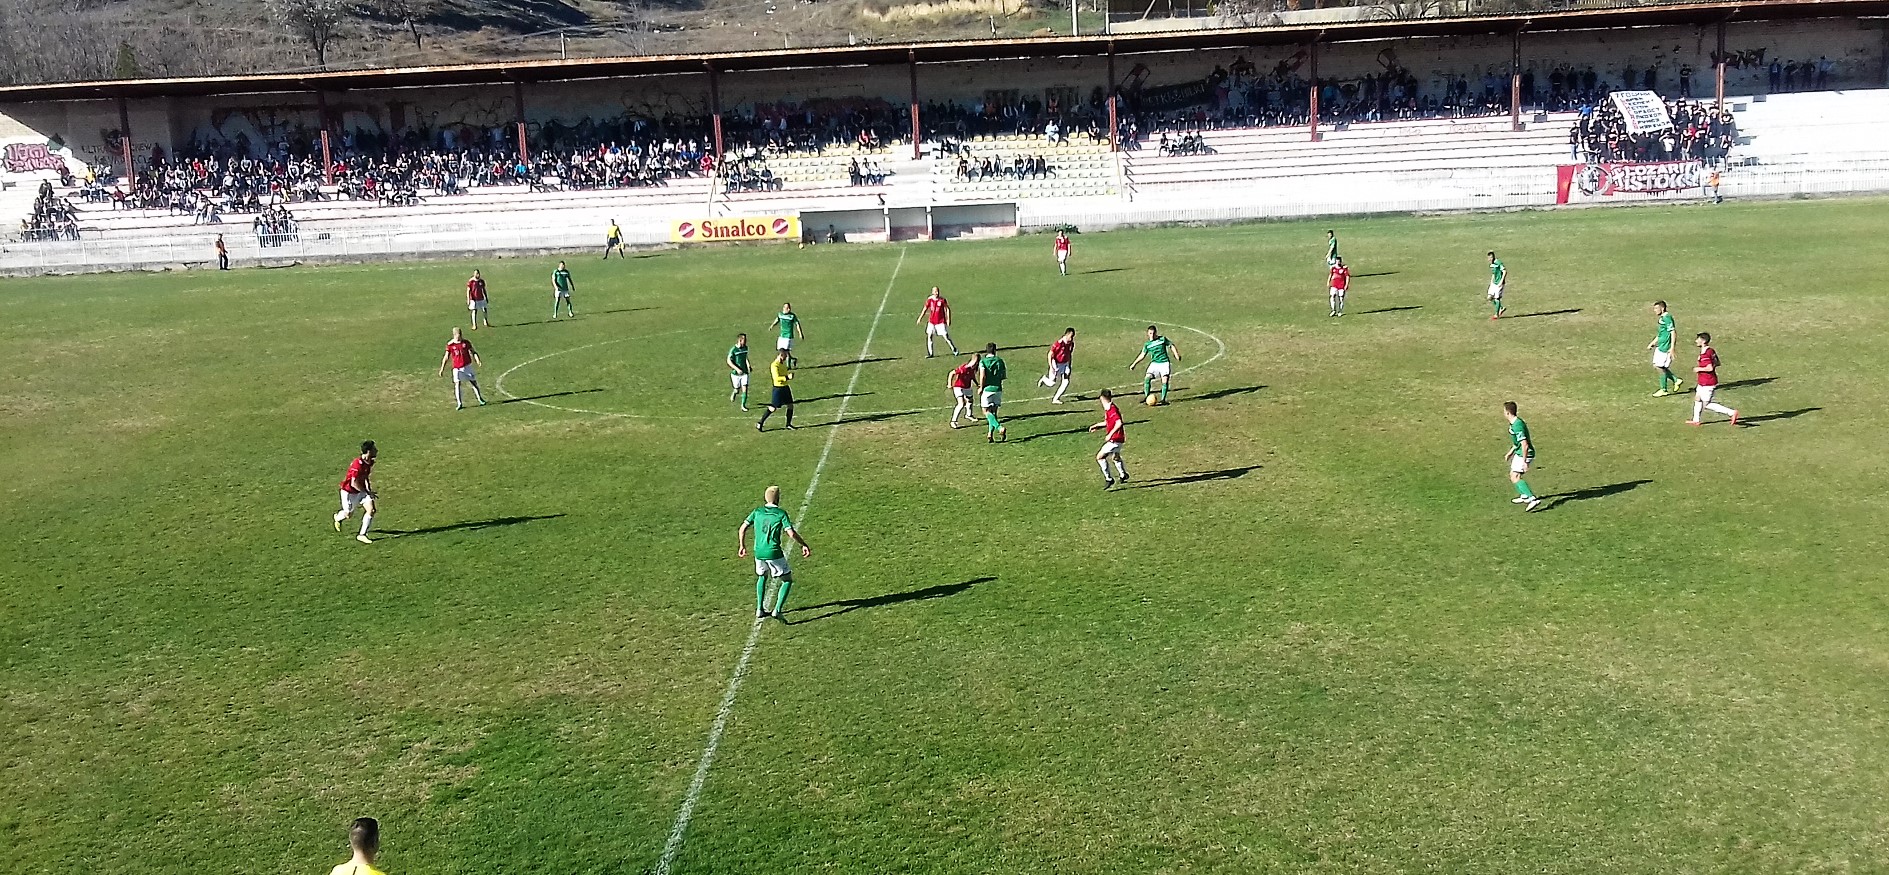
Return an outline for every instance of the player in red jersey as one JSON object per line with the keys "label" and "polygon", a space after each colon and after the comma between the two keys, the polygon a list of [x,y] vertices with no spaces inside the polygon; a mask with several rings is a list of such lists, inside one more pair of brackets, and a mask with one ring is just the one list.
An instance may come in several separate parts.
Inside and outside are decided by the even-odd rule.
{"label": "player in red jersey", "polygon": [[461,383],[471,384],[479,406],[487,404],[477,384],[474,366],[482,366],[482,362],[473,346],[463,336],[461,329],[455,327],[451,339],[445,348],[438,375],[443,376],[449,363],[453,369],[453,386],[456,409],[464,409]]}
{"label": "player in red jersey", "polygon": [[1065,231],[1059,230],[1055,239],[1055,253],[1060,274],[1064,276],[1068,276],[1068,269],[1067,264],[1070,252],[1071,242]]}
{"label": "player in red jersey", "polygon": [[1341,258],[1335,258],[1330,270],[1329,289],[1331,313],[1332,318],[1344,315],[1344,307],[1351,273]]}
{"label": "player in red jersey", "polygon": [[367,535],[373,519],[376,505],[376,499],[371,480],[372,469],[377,456],[377,448],[372,440],[362,442],[360,455],[352,460],[340,484],[341,510],[333,516],[335,530],[340,532],[342,523],[350,518],[356,505],[363,507],[363,517],[356,540],[362,543],[373,543]]}
{"label": "player in red jersey", "polygon": [[1057,386],[1050,403],[1063,404],[1062,394],[1067,390],[1070,380],[1076,331],[1072,326],[1066,329],[1061,338],[1051,344],[1047,355],[1048,369],[1045,376],[1038,383],[1043,387]]}
{"label": "player in red jersey", "polygon": [[973,355],[950,372],[947,383],[954,397],[954,406],[950,421],[951,428],[959,428],[959,416],[961,412],[966,420],[976,419],[974,403],[976,376],[978,357]]}
{"label": "player in red jersey", "polygon": [[926,358],[934,357],[934,337],[943,337],[947,342],[954,356],[960,353],[949,336],[950,308],[947,300],[942,296],[938,287],[934,286],[924,304],[918,323],[925,327]]}
{"label": "player in red jersey", "polygon": [[1695,402],[1692,415],[1686,424],[1695,426],[1702,425],[1701,416],[1703,411],[1708,410],[1728,415],[1733,426],[1739,423],[1739,412],[1713,401],[1718,382],[1717,368],[1720,363],[1717,353],[1711,345],[1711,336],[1707,333],[1698,333],[1694,340],[1700,351],[1695,371]]}
{"label": "player in red jersey", "polygon": [[475,270],[467,282],[466,287],[468,306],[471,316],[472,327],[475,331],[483,320],[487,328],[491,327],[487,315],[488,304],[486,283],[479,271]]}
{"label": "player in red jersey", "polygon": [[[1112,393],[1104,388],[1098,395],[1104,414],[1104,420],[1089,427],[1090,432],[1105,430],[1104,443],[1095,457],[1104,477],[1106,489],[1112,488],[1117,482],[1126,483],[1130,480],[1121,453],[1125,440],[1125,424],[1120,410],[1114,403]],[[1109,462],[1112,458],[1116,477],[1111,477]]]}

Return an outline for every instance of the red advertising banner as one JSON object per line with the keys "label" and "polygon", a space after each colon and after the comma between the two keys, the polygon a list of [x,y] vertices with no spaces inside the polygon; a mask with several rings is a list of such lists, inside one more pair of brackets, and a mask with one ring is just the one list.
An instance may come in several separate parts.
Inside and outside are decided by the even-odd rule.
{"label": "red advertising banner", "polygon": [[1625,194],[1653,194],[1702,188],[1705,176],[1703,161],[1690,161],[1615,163],[1560,165],[1557,169],[1557,204],[1595,197],[1612,197]]}

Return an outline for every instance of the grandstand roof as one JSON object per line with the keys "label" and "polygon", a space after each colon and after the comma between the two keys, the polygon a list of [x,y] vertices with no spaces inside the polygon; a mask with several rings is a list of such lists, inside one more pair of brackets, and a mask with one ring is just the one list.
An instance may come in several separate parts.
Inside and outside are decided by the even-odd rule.
{"label": "grandstand roof", "polygon": [[1257,46],[1474,35],[1713,24],[1722,21],[1771,21],[1819,18],[1857,18],[1889,15],[1889,0],[1761,0],[1757,2],[1705,2],[1507,15],[1485,15],[1393,21],[1355,21],[1264,27],[1085,36],[928,42],[699,54],[515,61],[475,64],[233,76],[78,82],[0,87],[0,103],[66,100],[173,97],[253,93],[276,93],[523,83],[704,72],[711,67],[723,72],[921,63],[935,63],[1239,48]]}

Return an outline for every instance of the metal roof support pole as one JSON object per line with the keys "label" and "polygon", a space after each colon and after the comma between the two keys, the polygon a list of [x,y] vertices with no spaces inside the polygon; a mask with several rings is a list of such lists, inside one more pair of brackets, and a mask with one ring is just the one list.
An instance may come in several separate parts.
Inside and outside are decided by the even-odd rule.
{"label": "metal roof support pole", "polygon": [[1121,152],[1121,145],[1119,141],[1119,128],[1114,40],[1110,39],[1107,44],[1107,90],[1106,94],[1109,132],[1108,137],[1111,152]]}
{"label": "metal roof support pole", "polygon": [[529,147],[527,141],[527,128],[525,102],[522,80],[516,80],[512,82],[515,111],[515,124],[519,159],[519,163],[529,166]]}
{"label": "metal roof support pole", "polygon": [[1714,56],[1715,84],[1715,107],[1723,110],[1725,96],[1726,46],[1726,20],[1721,18],[1716,27],[1716,51]]}
{"label": "metal roof support pole", "polygon": [[316,88],[318,123],[318,137],[322,160],[322,168],[324,185],[333,185],[333,169],[331,134],[331,117],[324,90]]}
{"label": "metal roof support pole", "polygon": [[1309,97],[1309,130],[1311,142],[1318,142],[1322,140],[1319,123],[1320,119],[1319,96],[1320,87],[1318,73],[1318,42],[1315,37],[1309,44],[1309,70],[1310,74]]}
{"label": "metal roof support pole", "polygon": [[133,150],[131,129],[126,98],[121,97],[117,100],[120,120],[121,147],[127,191],[135,191],[135,171],[133,161]]}
{"label": "metal roof support pole", "polygon": [[719,75],[712,63],[705,61],[704,65],[707,71],[713,138],[714,156],[719,167],[724,153],[722,118],[719,85]]}
{"label": "metal roof support pole", "polygon": [[1518,28],[1513,35],[1511,77],[1511,117],[1512,131],[1519,132],[1523,130],[1521,115],[1522,92],[1521,83],[1521,30]]}
{"label": "metal roof support pole", "polygon": [[918,83],[918,72],[915,49],[908,49],[908,58],[910,89],[910,103],[909,107],[912,148],[912,157],[914,161],[922,159],[920,117]]}

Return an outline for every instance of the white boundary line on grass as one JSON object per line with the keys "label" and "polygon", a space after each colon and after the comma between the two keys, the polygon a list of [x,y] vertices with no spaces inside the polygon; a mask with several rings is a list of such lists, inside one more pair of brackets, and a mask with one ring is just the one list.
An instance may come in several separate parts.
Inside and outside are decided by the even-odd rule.
{"label": "white boundary line on grass", "polygon": [[[681,849],[687,828],[704,789],[709,772],[716,757],[738,693],[758,646],[765,618],[756,617],[727,685],[696,770],[663,848],[655,870],[656,875],[669,875],[675,859]],[[843,420],[876,332],[905,259],[906,251],[903,247],[859,354],[846,390],[834,418],[834,423]],[[802,526],[840,429],[830,428],[810,479],[799,512],[794,518]]]}
{"label": "white boundary line on grass", "polygon": [[[511,374],[532,364],[555,357],[601,346],[672,335],[713,330],[714,329],[682,329],[635,337],[601,341],[543,354],[514,365],[499,375],[494,384],[494,389],[508,401],[520,401],[542,408],[564,412],[623,419],[657,419],[708,421],[742,418],[730,416],[672,415],[605,411],[557,405],[515,395],[505,388],[504,381]],[[1224,341],[1212,333],[1191,326],[1169,323],[1172,328],[1187,331],[1212,341],[1217,351],[1210,357],[1173,372],[1177,376],[1201,369],[1225,357],[1227,351]],[[1050,317],[1069,319],[1105,319],[1129,322],[1144,322],[1140,317],[1132,317],[1053,313],[993,312],[984,315]],[[892,410],[860,412],[862,416],[940,411],[952,408],[940,405]],[[1008,400],[1010,404],[1049,401],[1049,394],[1036,397]],[[856,364],[853,381],[848,383],[847,396],[852,394],[859,371]],[[1134,388],[1132,383],[1085,390]],[[868,335],[868,344],[878,321],[876,316]],[[841,399],[843,409],[847,399]]]}

